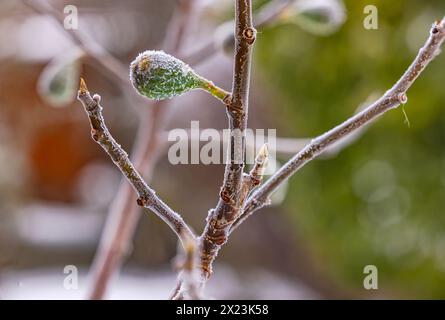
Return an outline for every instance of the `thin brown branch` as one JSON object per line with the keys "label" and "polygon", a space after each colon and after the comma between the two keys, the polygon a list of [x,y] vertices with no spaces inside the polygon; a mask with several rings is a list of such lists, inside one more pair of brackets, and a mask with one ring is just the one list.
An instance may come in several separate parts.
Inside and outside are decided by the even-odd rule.
{"label": "thin brown branch", "polygon": [[233,225],[232,230],[238,226],[253,213],[267,204],[270,196],[281,184],[298,171],[305,165],[312,160],[322,154],[332,145],[345,139],[350,135],[388,111],[395,108],[407,102],[407,91],[432,60],[440,53],[440,48],[445,39],[445,17],[440,21],[436,21],[431,29],[429,38],[421,49],[412,63],[396,84],[381,97],[367,108],[326,133],[314,139],[291,159],[249,197],[244,208],[244,212]]}
{"label": "thin brown branch", "polygon": [[177,235],[186,250],[190,245],[190,239],[195,239],[195,235],[191,229],[184,221],[180,215],[174,211],[159,198],[154,191],[145,182],[130,160],[127,154],[115,140],[110,133],[105,124],[100,103],[100,96],[95,94],[92,98],[83,79],[81,79],[78,95],[78,99],[84,107],[90,121],[92,138],[103,148],[132,186],[138,195],[137,204],[152,211],[167,223],[167,224]]}
{"label": "thin brown branch", "polygon": [[239,215],[242,205],[240,201],[243,177],[245,146],[245,130],[247,126],[249,89],[252,47],[256,37],[256,32],[252,24],[252,6],[250,0],[237,0],[235,7],[235,44],[234,69],[232,91],[232,98],[227,107],[227,112],[231,134],[228,156],[230,158],[225,168],[224,179],[220,194],[220,198],[215,209],[210,210],[205,228],[201,238],[201,263],[203,282],[212,274],[212,264],[222,246],[227,240],[227,236],[230,226]]}
{"label": "thin brown branch", "polygon": [[[112,276],[117,273],[124,258],[128,253],[131,241],[140,217],[140,209],[135,205],[137,198],[137,194],[133,192],[129,184],[122,181],[116,193],[116,196],[110,206],[104,229],[90,272],[91,286],[91,290],[88,294],[89,299],[102,299],[106,292]],[[156,162],[160,154],[158,150],[159,143],[158,132],[163,129],[166,110],[165,101],[156,101],[153,105],[144,110],[143,116],[141,122],[138,127],[136,141],[131,154],[135,166],[144,176],[147,181],[151,180],[152,173]]]}
{"label": "thin brown branch", "polygon": [[[95,299],[103,299],[111,279],[118,272],[123,260],[128,252],[140,215],[140,210],[134,204],[136,200],[136,195],[127,183],[121,183],[115,198],[111,205],[100,242],[90,273],[92,283],[88,298]],[[132,156],[136,168],[143,173],[146,180],[150,180],[157,161],[163,146],[159,137],[164,127],[169,111],[170,100],[154,101],[150,107],[146,108],[138,128],[137,136]],[[196,0],[180,0],[168,27],[163,47],[166,51],[174,53],[181,48],[183,41],[197,5]]]}
{"label": "thin brown branch", "polygon": [[183,300],[187,298],[194,300],[202,300],[201,290],[201,286],[199,284],[199,275],[197,265],[197,243],[196,239],[189,239],[188,243],[186,244],[182,259],[180,268],[180,272],[178,276],[178,280],[176,288],[171,296],[171,300]]}

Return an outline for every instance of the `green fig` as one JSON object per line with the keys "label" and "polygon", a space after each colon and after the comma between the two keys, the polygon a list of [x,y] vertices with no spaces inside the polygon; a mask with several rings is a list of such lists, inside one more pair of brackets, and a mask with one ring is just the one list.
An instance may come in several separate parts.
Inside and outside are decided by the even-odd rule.
{"label": "green fig", "polygon": [[133,85],[138,93],[151,99],[158,100],[169,99],[183,94],[191,90],[198,89],[205,90],[217,98],[224,101],[230,94],[226,91],[216,86],[210,81],[200,76],[190,67],[182,61],[162,51],[157,51],[147,50],[139,55],[130,65],[130,78]]}

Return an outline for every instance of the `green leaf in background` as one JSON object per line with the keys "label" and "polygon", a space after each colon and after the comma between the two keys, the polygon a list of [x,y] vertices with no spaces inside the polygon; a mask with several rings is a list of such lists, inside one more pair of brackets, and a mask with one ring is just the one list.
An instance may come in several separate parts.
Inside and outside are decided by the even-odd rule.
{"label": "green leaf in background", "polygon": [[81,61],[84,54],[80,49],[74,49],[53,59],[43,70],[38,80],[37,87],[38,92],[44,101],[54,107],[62,107],[71,104],[75,99],[78,87],[78,80],[80,75]]}
{"label": "green leaf in background", "polygon": [[286,22],[294,23],[306,31],[318,35],[328,35],[334,33],[346,21],[346,12],[342,0],[296,0],[293,4],[282,16],[281,21]]}

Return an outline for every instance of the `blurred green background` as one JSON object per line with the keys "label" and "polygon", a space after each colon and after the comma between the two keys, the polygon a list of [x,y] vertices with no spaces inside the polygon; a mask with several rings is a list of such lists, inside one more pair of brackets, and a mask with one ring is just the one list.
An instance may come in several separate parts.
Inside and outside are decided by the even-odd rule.
{"label": "blurred green background", "polygon": [[[364,265],[377,265],[379,272],[379,288],[400,297],[419,298],[445,298],[445,58],[440,55],[409,91],[405,110],[411,126],[406,124],[401,108],[391,111],[371,126],[358,142],[342,151],[338,156],[327,161],[314,161],[293,177],[285,203],[287,220],[299,230],[324,271],[353,290],[362,290],[363,269]],[[347,21],[339,31],[327,37],[312,36],[291,24],[276,26],[260,34],[255,51],[255,65],[264,85],[273,88],[275,95],[267,116],[280,126],[280,134],[290,136],[316,136],[344,120],[372,94],[377,97],[391,87],[408,66],[427,37],[431,23],[445,14],[445,3],[441,1],[346,1]],[[363,7],[372,3],[378,7],[379,25],[377,30],[366,30],[363,26]]]}

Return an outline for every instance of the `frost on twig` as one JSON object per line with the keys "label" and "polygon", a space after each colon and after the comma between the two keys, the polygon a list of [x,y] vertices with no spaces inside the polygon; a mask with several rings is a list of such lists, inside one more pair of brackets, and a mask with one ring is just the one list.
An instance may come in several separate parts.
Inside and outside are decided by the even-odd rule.
{"label": "frost on twig", "polygon": [[323,153],[335,144],[345,140],[352,134],[356,132],[386,112],[408,102],[407,91],[432,60],[440,53],[440,49],[445,39],[445,16],[443,19],[434,23],[430,32],[430,36],[412,63],[396,84],[381,97],[365,109],[324,134],[314,139],[291,159],[251,195],[246,202],[243,213],[236,223],[239,225],[254,212],[266,205],[271,194],[285,181],[299,170],[306,164]]}
{"label": "frost on twig", "polygon": [[207,222],[203,233],[200,239],[202,279],[204,283],[212,273],[212,265],[222,245],[226,242],[231,225],[239,215],[242,208],[241,198],[243,178],[246,133],[248,113],[248,106],[252,49],[256,38],[256,31],[253,26],[252,19],[252,7],[251,0],[235,0],[235,50],[231,100],[227,107],[227,113],[231,135],[229,147],[229,158],[225,167],[224,178],[220,193],[220,197],[215,209],[210,210],[207,218]]}
{"label": "frost on twig", "polygon": [[81,78],[78,94],[78,99],[82,104],[89,118],[92,138],[101,146],[110,157],[138,194],[138,205],[149,209],[166,222],[182,241],[183,246],[187,245],[190,239],[195,239],[194,233],[184,221],[181,216],[166,205],[146,183],[131,162],[127,154],[113,138],[105,124],[100,103],[100,96],[96,94],[91,97],[84,80]]}
{"label": "frost on twig", "polygon": [[[89,297],[93,299],[99,299],[103,298],[111,278],[114,274],[119,272],[119,267],[124,259],[126,250],[130,246],[139,218],[140,211],[133,205],[137,198],[128,185],[123,181],[120,185],[116,196],[110,207],[108,215],[96,255],[90,272],[92,281],[92,287]],[[135,141],[132,158],[136,167],[147,179],[151,179],[152,174],[158,160],[162,147],[159,143],[158,135],[164,129],[169,113],[173,111],[169,106],[169,101],[164,100],[147,103],[147,99],[139,99],[146,104],[150,104],[148,108],[137,108],[143,110]],[[201,2],[194,0],[186,0],[184,1],[177,1],[171,18],[166,29],[166,34],[163,40],[162,48],[175,54],[181,50],[191,24]],[[127,65],[124,66],[125,90],[130,89]],[[112,67],[116,63],[106,58],[107,66]],[[79,31],[68,33],[76,35]]]}

